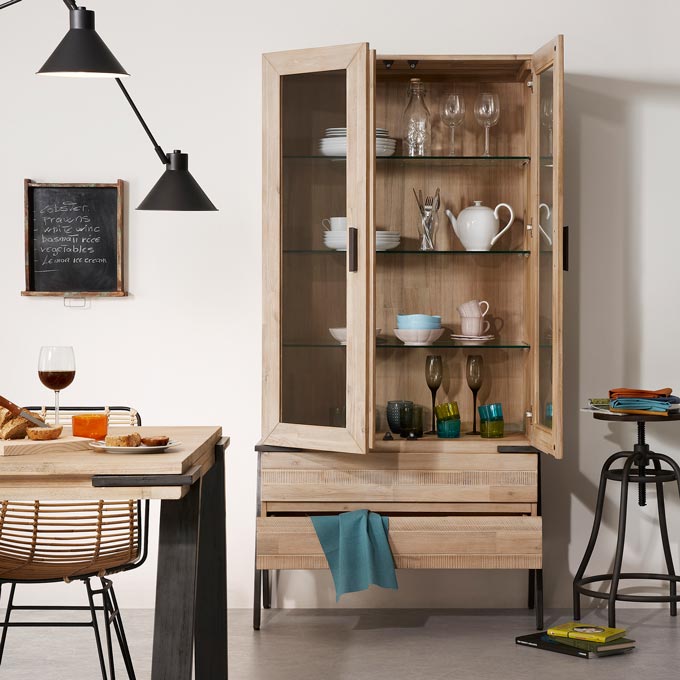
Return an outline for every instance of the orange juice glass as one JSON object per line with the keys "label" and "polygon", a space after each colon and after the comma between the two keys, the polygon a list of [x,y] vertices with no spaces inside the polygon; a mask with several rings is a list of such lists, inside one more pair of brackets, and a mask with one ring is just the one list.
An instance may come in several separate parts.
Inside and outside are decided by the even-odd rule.
{"label": "orange juice glass", "polygon": [[108,418],[107,414],[80,414],[72,416],[72,431],[74,436],[86,437],[100,441],[105,439],[107,434]]}

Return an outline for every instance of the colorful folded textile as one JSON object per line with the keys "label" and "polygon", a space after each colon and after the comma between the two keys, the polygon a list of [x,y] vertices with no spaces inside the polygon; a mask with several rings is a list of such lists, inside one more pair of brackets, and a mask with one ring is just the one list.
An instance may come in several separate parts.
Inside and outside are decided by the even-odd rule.
{"label": "colorful folded textile", "polygon": [[614,388],[609,391],[609,396],[610,400],[614,400],[622,398],[643,399],[653,399],[669,397],[672,393],[672,388],[663,388],[655,391],[630,388]]}
{"label": "colorful folded textile", "polygon": [[673,404],[669,401],[664,399],[645,399],[623,398],[610,400],[610,409],[614,411],[638,411],[667,414]]}

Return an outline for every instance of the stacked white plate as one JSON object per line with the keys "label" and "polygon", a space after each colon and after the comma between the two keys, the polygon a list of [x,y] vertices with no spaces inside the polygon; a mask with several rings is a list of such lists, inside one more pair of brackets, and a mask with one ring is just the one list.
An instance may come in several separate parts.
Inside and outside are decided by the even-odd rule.
{"label": "stacked white plate", "polygon": [[[325,136],[319,142],[319,152],[324,156],[333,156],[346,157],[347,153],[347,128],[328,128],[325,132]],[[390,138],[387,130],[382,128],[376,128],[376,156],[381,157],[391,156],[395,153],[396,147],[396,139]]]}
{"label": "stacked white plate", "polygon": [[[347,251],[347,232],[343,230],[336,230],[334,231],[324,231],[323,236],[324,244],[327,248],[339,251]],[[384,251],[393,249],[399,246],[400,242],[400,232],[394,231],[376,231],[376,251]]]}
{"label": "stacked white plate", "polygon": [[464,335],[452,334],[451,337],[455,342],[466,345],[476,345],[483,344],[490,341],[494,339],[495,335],[491,334],[479,336],[468,336]]}

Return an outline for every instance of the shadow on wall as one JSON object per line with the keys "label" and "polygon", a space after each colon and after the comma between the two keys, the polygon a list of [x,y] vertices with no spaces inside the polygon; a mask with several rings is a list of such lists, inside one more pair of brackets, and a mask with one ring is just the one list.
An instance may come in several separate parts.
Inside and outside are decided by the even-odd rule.
{"label": "shadow on wall", "polygon": [[[594,421],[590,415],[578,412],[589,396],[605,396],[610,386],[642,386],[641,354],[643,349],[640,311],[642,307],[641,255],[645,228],[640,187],[642,169],[640,102],[668,98],[680,102],[680,85],[646,83],[568,74],[565,79],[565,223],[570,225],[570,272],[565,274],[564,309],[564,390],[565,456],[562,462],[543,455],[543,498],[546,599],[547,606],[571,606],[571,583],[590,535],[601,466],[607,456],[617,450],[632,448],[636,434],[634,426]],[[607,533],[615,532],[618,515],[618,485],[610,484],[598,546],[605,544]],[[639,546],[645,538],[635,535],[635,525],[629,525],[628,539]],[[602,554],[613,560],[614,545],[612,538]],[[653,490],[648,486],[651,510],[656,506]],[[654,525],[656,517],[653,511],[647,519]],[[630,518],[638,506],[629,506]]]}

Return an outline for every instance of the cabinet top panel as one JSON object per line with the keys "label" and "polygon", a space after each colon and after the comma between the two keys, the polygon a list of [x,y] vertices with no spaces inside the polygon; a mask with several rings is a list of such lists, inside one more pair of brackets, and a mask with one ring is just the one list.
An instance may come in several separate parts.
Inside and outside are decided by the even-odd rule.
{"label": "cabinet top panel", "polygon": [[376,60],[376,72],[378,78],[392,77],[397,78],[426,77],[430,79],[455,77],[459,79],[504,82],[520,82],[527,79],[531,72],[531,55],[464,55],[459,56],[421,55],[377,55]]}

